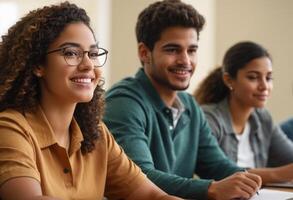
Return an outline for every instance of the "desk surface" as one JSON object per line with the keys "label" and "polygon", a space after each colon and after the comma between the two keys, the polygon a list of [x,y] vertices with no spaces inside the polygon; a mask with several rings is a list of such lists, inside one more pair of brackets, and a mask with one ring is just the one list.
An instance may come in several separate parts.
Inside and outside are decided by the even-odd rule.
{"label": "desk surface", "polygon": [[288,188],[290,187],[286,188],[288,187],[272,187],[266,186],[262,188],[266,189],[275,190],[281,191],[292,192],[293,194],[293,188]]}
{"label": "desk surface", "polygon": [[[291,191],[283,191],[284,188],[281,188],[281,191],[279,188],[271,187],[269,188],[265,187],[267,188],[263,188],[259,191],[259,195],[255,195],[249,200],[292,200],[293,196],[293,192]],[[289,189],[291,189],[290,187]]]}

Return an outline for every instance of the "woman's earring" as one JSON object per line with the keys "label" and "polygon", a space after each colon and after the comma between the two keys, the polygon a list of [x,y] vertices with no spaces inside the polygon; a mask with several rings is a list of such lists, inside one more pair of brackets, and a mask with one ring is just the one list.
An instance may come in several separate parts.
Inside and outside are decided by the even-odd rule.
{"label": "woman's earring", "polygon": [[34,74],[39,78],[42,76],[40,72],[35,72]]}
{"label": "woman's earring", "polygon": [[229,87],[230,91],[233,91],[233,88],[230,84]]}

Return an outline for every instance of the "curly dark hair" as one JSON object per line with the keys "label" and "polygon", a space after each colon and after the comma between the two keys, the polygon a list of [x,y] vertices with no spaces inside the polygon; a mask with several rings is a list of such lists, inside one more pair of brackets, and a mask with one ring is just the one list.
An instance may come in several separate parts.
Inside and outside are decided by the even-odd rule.
{"label": "curly dark hair", "polygon": [[160,39],[161,33],[166,29],[170,27],[178,26],[185,27],[190,27],[195,29],[199,38],[199,33],[202,29],[205,23],[204,17],[196,10],[190,5],[184,3],[179,0],[164,0],[151,4],[140,13],[136,25],[136,31],[137,43],[142,42],[152,51],[156,42]]}
{"label": "curly dark hair", "polygon": [[[46,62],[46,54],[48,47],[60,34],[68,24],[79,22],[84,23],[93,32],[90,26],[90,20],[84,9],[78,7],[74,4],[65,2],[58,5],[46,6],[42,8],[34,10],[30,12],[9,29],[7,35],[3,35],[0,45],[0,112],[10,107],[23,113],[35,110],[39,104],[40,92],[40,88],[38,78],[33,73],[36,68]],[[104,108],[104,92],[103,87],[104,81],[101,80],[94,92],[94,95],[91,101],[87,103],[78,103],[74,115],[82,131],[84,138],[81,148],[82,152],[86,153],[93,150],[100,131],[99,124],[101,120]]]}
{"label": "curly dark hair", "polygon": [[230,91],[223,81],[223,72],[228,73],[232,79],[236,79],[238,71],[246,66],[250,62],[255,59],[259,58],[266,57],[272,60],[271,56],[267,50],[259,44],[249,41],[245,41],[237,43],[228,49],[224,56],[222,66],[215,69],[201,82],[199,86],[195,91],[193,95],[195,97],[199,104],[205,104],[218,103],[229,95]]}

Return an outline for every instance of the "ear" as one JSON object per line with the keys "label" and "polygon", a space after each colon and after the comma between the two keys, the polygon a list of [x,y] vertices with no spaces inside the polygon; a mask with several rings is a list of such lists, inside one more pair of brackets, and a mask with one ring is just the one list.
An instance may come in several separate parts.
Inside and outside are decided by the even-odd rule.
{"label": "ear", "polygon": [[224,73],[223,74],[223,78],[222,76],[224,84],[232,91],[233,89],[233,80],[230,75],[226,72]]}
{"label": "ear", "polygon": [[39,78],[43,76],[44,74],[44,70],[43,66],[39,66],[35,67],[35,69],[33,71],[34,75],[38,77]]}
{"label": "ear", "polygon": [[138,45],[138,53],[140,60],[143,64],[149,64],[150,62],[150,53],[151,53],[149,49],[144,43],[140,42]]}

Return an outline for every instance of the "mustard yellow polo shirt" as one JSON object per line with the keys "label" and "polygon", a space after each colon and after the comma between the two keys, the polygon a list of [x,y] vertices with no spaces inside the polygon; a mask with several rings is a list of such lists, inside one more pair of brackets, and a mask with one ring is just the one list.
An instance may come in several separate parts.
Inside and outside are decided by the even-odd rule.
{"label": "mustard yellow polo shirt", "polygon": [[90,153],[83,155],[80,149],[83,138],[81,131],[76,121],[73,119],[70,127],[71,135],[71,140],[69,153],[62,147],[58,145],[52,129],[40,107],[35,113],[27,113],[23,115],[15,110],[9,109],[0,113],[0,186],[6,181],[12,178],[21,177],[30,177],[39,181],[44,195],[60,198],[64,200],[82,199],[87,200],[102,199],[104,195],[114,199],[125,198],[144,181],[146,180],[145,176],[141,171],[125,154],[115,141],[104,124],[100,125],[103,130],[96,144],[96,148]]}

